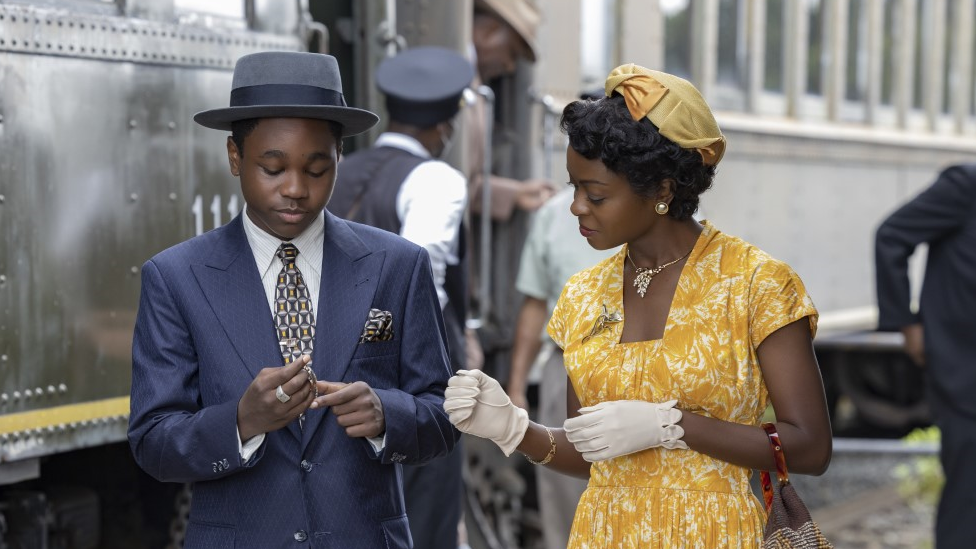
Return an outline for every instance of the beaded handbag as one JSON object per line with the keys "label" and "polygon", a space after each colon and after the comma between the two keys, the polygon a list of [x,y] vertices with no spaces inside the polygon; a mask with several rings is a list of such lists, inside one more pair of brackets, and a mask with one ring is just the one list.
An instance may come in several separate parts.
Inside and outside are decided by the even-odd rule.
{"label": "beaded handbag", "polygon": [[762,549],[833,549],[832,544],[825,538],[789,480],[785,456],[775,426],[771,423],[763,423],[762,427],[766,431],[775,457],[778,482],[773,486],[769,472],[761,471],[761,483],[768,516],[763,538]]}

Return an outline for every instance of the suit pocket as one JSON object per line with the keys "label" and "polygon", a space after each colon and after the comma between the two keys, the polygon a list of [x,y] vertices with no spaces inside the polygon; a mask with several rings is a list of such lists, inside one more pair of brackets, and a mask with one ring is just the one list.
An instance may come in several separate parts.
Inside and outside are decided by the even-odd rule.
{"label": "suit pocket", "polygon": [[362,360],[387,356],[394,356],[399,354],[400,344],[399,340],[394,339],[387,341],[371,341],[358,344],[353,356],[352,360]]}
{"label": "suit pocket", "polygon": [[[349,382],[357,380],[362,380],[374,388],[383,389],[398,387],[399,369],[399,348],[397,343],[391,342],[383,342],[381,343],[366,343],[359,345],[347,371],[345,381]],[[377,345],[377,348],[369,348]]]}
{"label": "suit pocket", "polygon": [[188,524],[183,546],[187,548],[228,549],[234,549],[236,544],[235,540],[236,536],[236,532],[233,527],[208,523],[198,522],[190,520]]}
{"label": "suit pocket", "polygon": [[387,549],[409,549],[413,544],[409,528],[408,519],[406,515],[400,517],[386,520],[380,523],[383,530]]}

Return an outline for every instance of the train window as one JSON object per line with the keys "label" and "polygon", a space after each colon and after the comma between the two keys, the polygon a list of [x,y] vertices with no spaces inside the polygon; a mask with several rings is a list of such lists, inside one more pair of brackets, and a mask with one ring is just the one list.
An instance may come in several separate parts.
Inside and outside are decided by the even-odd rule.
{"label": "train window", "polygon": [[852,0],[848,6],[848,21],[846,42],[848,46],[846,50],[846,56],[845,99],[853,101],[864,100],[866,88],[868,84],[867,80],[869,73],[867,69],[867,58],[869,46],[867,42],[869,34],[867,30],[868,19],[864,3],[858,0]]}
{"label": "train window", "polygon": [[692,22],[692,11],[687,0],[661,0],[660,6],[665,22],[665,72],[688,78],[692,78],[691,47],[691,41],[695,39]]}
{"label": "train window", "polygon": [[[955,76],[953,72],[953,64],[957,62],[957,58],[960,54],[956,49],[958,42],[957,34],[960,30],[954,22],[964,16],[963,7],[960,2],[948,2],[945,7],[945,29],[943,47],[944,56],[941,73],[942,97],[941,95],[942,106],[941,111],[945,113],[952,113],[953,91],[953,80]],[[965,70],[961,71],[963,75],[972,70],[972,64]]]}
{"label": "train window", "polygon": [[824,28],[824,7],[820,0],[813,0],[808,3],[808,31],[809,35],[808,48],[807,92],[814,95],[820,95],[823,90],[823,72],[826,68],[826,44]]}
{"label": "train window", "polygon": [[922,75],[924,70],[925,59],[931,48],[931,43],[935,41],[935,37],[931,36],[929,29],[931,25],[928,24],[931,18],[927,17],[928,13],[925,9],[924,2],[920,2],[916,6],[915,22],[915,41],[914,72],[912,100],[912,107],[916,109],[921,109],[923,105],[922,97],[923,83]]}
{"label": "train window", "polygon": [[746,2],[738,0],[721,0],[719,4],[718,21],[718,40],[716,78],[718,84],[737,90],[744,90],[746,69],[746,50],[745,41],[746,33],[740,31],[747,28],[746,23]]}
{"label": "train window", "polygon": [[793,0],[768,0],[766,5],[765,26],[766,31],[764,49],[765,53],[764,66],[764,77],[763,88],[767,90],[782,93],[785,87],[784,71],[785,67],[784,53],[787,49],[785,33],[788,25],[785,3]]}
{"label": "train window", "polygon": [[617,0],[582,0],[581,7],[581,21],[580,44],[582,88],[586,90],[602,87],[606,75],[613,69],[615,64],[613,41],[617,33],[614,27],[614,14],[616,10]]}
{"label": "train window", "polygon": [[884,10],[882,54],[882,78],[880,103],[884,105],[894,105],[894,95],[893,88],[895,84],[894,77],[897,54],[893,37],[898,36],[897,26],[898,22],[896,2],[885,2]]}

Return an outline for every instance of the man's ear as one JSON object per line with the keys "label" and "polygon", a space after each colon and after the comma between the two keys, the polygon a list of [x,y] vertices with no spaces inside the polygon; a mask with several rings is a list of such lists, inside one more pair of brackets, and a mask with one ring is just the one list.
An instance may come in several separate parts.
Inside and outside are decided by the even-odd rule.
{"label": "man's ear", "polygon": [[343,141],[341,138],[336,141],[336,150],[337,154],[336,158],[341,159],[343,152]]}
{"label": "man's ear", "polygon": [[233,176],[240,177],[240,170],[241,156],[237,146],[232,137],[228,136],[227,141],[227,151],[230,170]]}

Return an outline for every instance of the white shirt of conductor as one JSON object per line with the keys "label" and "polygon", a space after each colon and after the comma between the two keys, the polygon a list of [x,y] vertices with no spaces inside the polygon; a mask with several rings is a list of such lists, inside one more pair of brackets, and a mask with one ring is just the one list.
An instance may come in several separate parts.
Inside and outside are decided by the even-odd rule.
{"label": "white shirt of conductor", "polygon": [[[390,230],[397,230],[402,237],[426,249],[429,255],[433,279],[442,311],[451,300],[445,287],[448,267],[459,264],[460,228],[467,204],[467,180],[463,174],[442,160],[453,141],[455,120],[462,105],[462,94],[474,78],[474,69],[470,62],[451,50],[430,45],[406,50],[382,62],[376,72],[376,85],[384,95],[388,122],[386,130],[368,150],[348,156],[349,171],[339,164],[337,184],[329,210],[340,215]],[[400,228],[394,228],[390,200],[393,188],[396,188],[395,214]],[[356,201],[348,201],[354,193],[362,193]],[[390,148],[407,154],[389,155]],[[411,157],[413,161],[403,162],[403,157]],[[401,169],[411,170],[404,175]]]}
{"label": "white shirt of conductor", "polygon": [[399,190],[396,202],[397,215],[402,225],[400,235],[426,249],[429,255],[435,285],[441,309],[448,303],[448,297],[444,289],[446,266],[459,264],[459,227],[467,204],[467,182],[462,173],[445,162],[433,159],[428,151],[414,137],[392,132],[385,132],[379,136],[374,146],[387,146],[401,149],[432,161],[422,163],[409,173]]}

